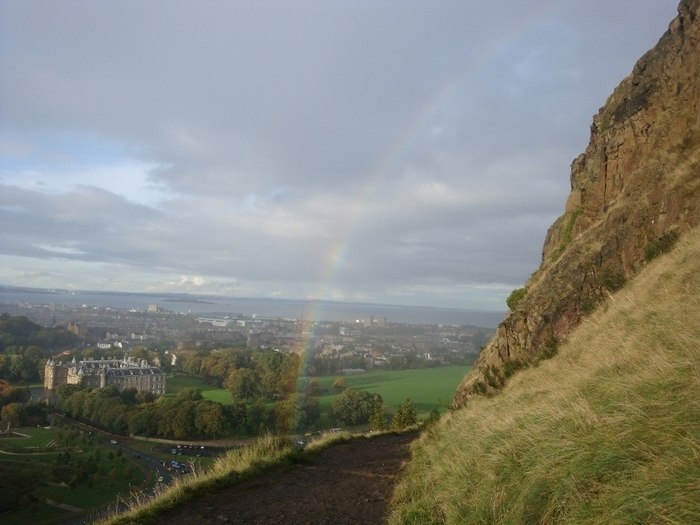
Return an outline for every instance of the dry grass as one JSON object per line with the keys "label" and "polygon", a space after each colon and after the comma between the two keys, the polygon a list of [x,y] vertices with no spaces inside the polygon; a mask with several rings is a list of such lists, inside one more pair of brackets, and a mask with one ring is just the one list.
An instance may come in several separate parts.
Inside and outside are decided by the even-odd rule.
{"label": "dry grass", "polygon": [[416,444],[409,470],[395,494],[391,523],[607,523],[700,523],[700,301],[700,234],[696,231],[682,239],[673,252],[654,261],[627,287],[614,296],[573,333],[556,357],[515,375],[501,395],[471,401],[469,406],[446,417]]}

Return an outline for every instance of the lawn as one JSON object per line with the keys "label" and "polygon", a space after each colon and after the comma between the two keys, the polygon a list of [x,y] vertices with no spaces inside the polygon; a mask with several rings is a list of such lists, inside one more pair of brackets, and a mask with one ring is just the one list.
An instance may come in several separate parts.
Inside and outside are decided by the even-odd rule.
{"label": "lawn", "polygon": [[205,399],[225,404],[231,404],[233,400],[231,393],[225,389],[215,387],[196,377],[177,374],[167,376],[167,391],[166,396],[170,396],[175,395],[182,390],[186,388],[196,388],[202,391],[202,394]]}
{"label": "lawn", "polygon": [[[382,397],[386,406],[391,407],[400,405],[406,398],[410,398],[420,411],[429,412],[435,408],[444,411],[451,403],[452,397],[456,388],[468,371],[470,367],[460,366],[447,366],[434,368],[392,371],[378,371],[346,376],[342,376],[348,387],[360,390],[379,393]],[[329,388],[338,376],[334,376],[330,378],[319,378],[319,383],[327,382]]]}
{"label": "lawn", "polygon": [[346,387],[381,394],[385,407],[390,414],[407,398],[413,402],[417,409],[419,419],[425,418],[432,410],[436,409],[443,414],[449,407],[455,390],[468,371],[470,367],[454,365],[434,368],[390,371],[374,371],[361,374],[338,376],[328,376],[316,378],[320,387],[324,393],[318,397],[321,407],[322,416],[319,422],[319,427],[326,427],[330,425],[327,415],[332,400],[339,393],[331,388],[332,384],[339,377],[343,377]]}

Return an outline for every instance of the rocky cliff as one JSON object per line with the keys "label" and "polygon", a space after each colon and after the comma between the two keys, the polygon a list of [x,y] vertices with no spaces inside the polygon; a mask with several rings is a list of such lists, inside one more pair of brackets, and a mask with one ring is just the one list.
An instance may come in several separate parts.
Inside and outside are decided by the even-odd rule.
{"label": "rocky cliff", "polygon": [[471,396],[494,393],[517,369],[551,356],[570,331],[611,292],[621,287],[650,259],[669,248],[678,237],[700,221],[700,0],[681,0],[676,17],[656,46],[642,57],[593,118],[589,144],[584,153],[573,161],[571,169],[571,189],[563,215],[557,219],[546,234],[541,264],[522,289],[515,291],[509,300],[511,312],[499,326],[496,335],[483,350],[474,368],[456,391],[454,401],[456,408],[465,405]]}

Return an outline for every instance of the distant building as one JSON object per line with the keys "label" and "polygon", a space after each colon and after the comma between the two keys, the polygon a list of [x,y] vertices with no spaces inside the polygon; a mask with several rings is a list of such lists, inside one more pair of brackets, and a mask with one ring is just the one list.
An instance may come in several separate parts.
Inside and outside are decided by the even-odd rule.
{"label": "distant building", "polygon": [[227,327],[231,324],[231,320],[227,318],[205,317],[201,317],[197,318],[197,323],[206,323],[210,324],[214,327],[223,327],[223,328]]}
{"label": "distant building", "polygon": [[86,326],[82,324],[75,322],[70,322],[67,326],[67,330],[77,336],[82,337],[87,336],[88,330]]}
{"label": "distant building", "polygon": [[366,316],[357,321],[367,328],[376,327],[385,328],[387,325],[387,318],[378,316]]}
{"label": "distant building", "polygon": [[45,366],[44,387],[49,390],[53,390],[61,384],[79,384],[91,388],[101,388],[112,385],[121,391],[127,389],[134,388],[138,391],[146,391],[157,395],[166,393],[166,376],[159,368],[149,365],[145,360],[137,361],[133,359],[107,359],[78,361],[74,358],[70,363],[63,364],[49,359]]}

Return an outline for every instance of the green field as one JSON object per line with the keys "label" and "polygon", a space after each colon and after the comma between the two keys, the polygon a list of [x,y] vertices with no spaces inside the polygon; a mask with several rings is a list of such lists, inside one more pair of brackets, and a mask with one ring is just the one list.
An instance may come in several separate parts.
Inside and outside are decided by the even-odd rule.
{"label": "green field", "polygon": [[[445,412],[450,405],[455,389],[469,370],[468,366],[451,365],[433,368],[390,371],[373,371],[361,374],[315,377],[322,392],[318,397],[322,414],[319,424],[320,429],[333,426],[327,416],[332,399],[339,393],[330,387],[339,376],[345,379],[346,387],[381,394],[386,408],[390,413],[407,398],[411,399],[418,411],[419,420],[435,409]],[[175,395],[184,388],[197,388],[201,390],[204,398],[226,404],[233,402],[231,393],[224,389],[216,388],[195,377],[176,375],[168,377],[168,395]]]}
{"label": "green field", "polygon": [[320,377],[316,378],[321,389],[326,391],[318,397],[321,405],[321,419],[318,426],[325,427],[331,424],[327,417],[330,405],[333,399],[338,393],[330,387],[339,376],[343,378],[348,388],[381,394],[386,410],[391,413],[407,398],[413,402],[418,412],[419,419],[425,418],[434,408],[442,413],[448,410],[455,390],[468,371],[470,367],[453,365],[435,368],[389,371],[373,371],[362,374]]}
{"label": "green field", "polygon": [[353,375],[322,377],[317,378],[322,389],[328,389],[328,393],[319,398],[333,398],[338,393],[331,389],[331,385],[339,377],[343,378],[348,388],[367,391],[381,395],[387,408],[397,407],[407,398],[411,399],[420,413],[427,413],[436,408],[442,412],[450,405],[454,391],[470,368],[462,366],[447,366],[435,368],[391,371],[376,371]]}
{"label": "green field", "polygon": [[175,395],[182,390],[186,388],[196,388],[202,391],[202,394],[205,399],[225,404],[230,404],[233,400],[231,393],[227,390],[213,386],[200,379],[195,377],[177,374],[179,375],[169,375],[167,378],[167,391],[166,396]]}

